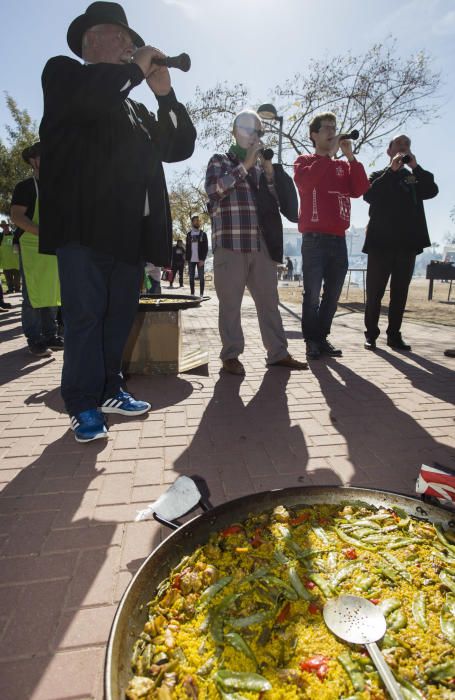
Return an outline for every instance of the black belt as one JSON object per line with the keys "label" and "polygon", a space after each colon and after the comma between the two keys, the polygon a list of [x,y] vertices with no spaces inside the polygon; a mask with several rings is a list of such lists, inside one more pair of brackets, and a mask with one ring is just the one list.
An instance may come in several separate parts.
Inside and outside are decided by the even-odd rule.
{"label": "black belt", "polygon": [[316,232],[305,232],[304,234],[303,232],[303,237],[319,238],[330,239],[342,239],[345,237],[339,235],[322,233]]}

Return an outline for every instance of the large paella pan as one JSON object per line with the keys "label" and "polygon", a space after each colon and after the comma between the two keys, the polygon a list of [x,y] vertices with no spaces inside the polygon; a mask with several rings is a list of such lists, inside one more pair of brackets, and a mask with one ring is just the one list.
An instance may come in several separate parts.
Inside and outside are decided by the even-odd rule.
{"label": "large paella pan", "polygon": [[449,513],[402,495],[365,489],[316,487],[286,489],[249,496],[226,503],[191,520],[166,539],[146,560],[127,589],[116,614],[108,646],[105,679],[106,700],[129,698],[172,700],[188,698],[238,700],[295,700],[299,698],[377,700],[388,697],[362,648],[339,641],[326,629],[321,613],[326,600],[345,593],[361,595],[381,607],[387,619],[387,632],[380,644],[406,699],[455,698],[455,540]]}

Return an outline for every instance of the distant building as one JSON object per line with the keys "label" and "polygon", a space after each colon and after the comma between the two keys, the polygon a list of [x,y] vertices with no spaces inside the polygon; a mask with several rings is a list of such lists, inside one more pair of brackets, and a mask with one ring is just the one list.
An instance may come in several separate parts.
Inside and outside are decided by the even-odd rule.
{"label": "distant building", "polygon": [[442,260],[445,262],[455,262],[455,245],[451,244],[446,244],[443,249],[442,256]]}
{"label": "distant building", "polygon": [[295,228],[283,228],[283,238],[284,258],[288,257],[292,260],[294,275],[300,274],[301,270],[301,254],[302,234]]}

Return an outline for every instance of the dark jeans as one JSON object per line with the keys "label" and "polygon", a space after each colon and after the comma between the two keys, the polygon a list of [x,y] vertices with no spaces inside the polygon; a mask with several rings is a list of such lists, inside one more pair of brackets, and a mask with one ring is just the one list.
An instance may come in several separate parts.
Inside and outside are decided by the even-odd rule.
{"label": "dark jeans", "polygon": [[[304,339],[319,342],[329,335],[333,318],[337,308],[337,303],[341,292],[348,267],[348,259],[345,237],[326,234],[308,233],[303,235],[302,250],[302,269],[304,290],[302,312],[302,331]],[[321,287],[323,291],[321,299]]]}
{"label": "dark jeans", "polygon": [[416,256],[414,253],[385,251],[381,252],[369,252],[368,257],[366,287],[365,328],[365,336],[374,341],[379,336],[380,331],[378,326],[382,300],[390,276],[390,300],[388,312],[388,321],[387,336],[397,336],[400,332],[402,321],[407,299],[408,291],[414,269]]}
{"label": "dark jeans", "polygon": [[173,276],[173,280],[172,284],[176,281],[177,273],[179,277],[179,285],[183,287],[183,285],[184,263],[183,265],[175,266],[172,267]]}
{"label": "dark jeans", "polygon": [[50,307],[34,308],[31,306],[22,266],[21,264],[22,292],[23,299],[21,313],[22,329],[29,345],[34,345],[43,343],[45,344],[55,338],[58,333],[57,316],[58,307]]}
{"label": "dark jeans", "polygon": [[19,270],[15,269],[9,269],[3,271],[7,285],[7,291],[10,292],[17,291],[15,292],[20,292],[20,274]]}
{"label": "dark jeans", "polygon": [[195,289],[195,277],[196,267],[198,270],[199,281],[200,289],[200,296],[203,296],[204,292],[205,279],[204,276],[204,265],[198,266],[198,263],[194,262],[189,262],[189,273],[190,291],[192,295],[194,295]]}
{"label": "dark jeans", "polygon": [[65,340],[61,391],[68,413],[72,415],[98,407],[108,398],[116,395],[122,386],[123,378],[121,371],[122,356],[136,313],[144,266],[142,262],[132,265],[115,260],[112,255],[101,253],[75,243],[71,243],[57,250],[61,290]]}

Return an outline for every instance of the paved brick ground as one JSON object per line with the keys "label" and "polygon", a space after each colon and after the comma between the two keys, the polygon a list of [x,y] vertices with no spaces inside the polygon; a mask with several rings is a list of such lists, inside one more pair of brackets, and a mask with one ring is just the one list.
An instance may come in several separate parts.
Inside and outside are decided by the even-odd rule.
{"label": "paved brick ground", "polygon": [[[210,375],[187,374],[176,377],[133,378],[129,386],[139,397],[153,400],[154,412],[136,421],[110,417],[109,439],[83,446],[75,443],[58,393],[61,355],[38,361],[26,353],[20,327],[18,296],[12,312],[0,315],[0,479],[3,489],[0,499],[0,700],[72,700],[102,697],[102,673],[105,644],[117,602],[139,563],[165,535],[154,521],[134,523],[135,512],[154,499],[181,473],[205,476],[215,504],[240,495],[289,485],[346,484],[392,489],[412,494],[418,466],[425,460],[455,465],[454,382],[455,361],[443,357],[443,349],[455,345],[454,329],[406,323],[403,335],[413,344],[412,354],[398,354],[381,345],[376,355],[362,349],[362,317],[346,308],[337,313],[332,337],[344,347],[343,359],[313,362],[310,372],[291,373],[278,368],[267,370],[252,301],[245,298],[243,316],[247,347],[244,359],[248,374],[243,381],[219,373],[216,300],[206,303],[199,309],[185,312],[186,346],[198,341],[210,349]],[[283,319],[293,354],[303,356],[297,309],[283,308]]]}

